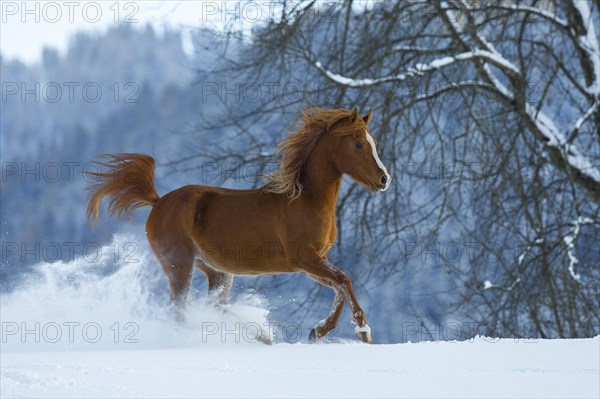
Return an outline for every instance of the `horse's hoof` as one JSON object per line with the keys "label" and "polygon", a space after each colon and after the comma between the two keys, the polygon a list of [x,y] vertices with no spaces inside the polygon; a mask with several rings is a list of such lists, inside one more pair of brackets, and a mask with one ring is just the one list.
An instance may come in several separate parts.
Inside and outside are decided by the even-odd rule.
{"label": "horse's hoof", "polygon": [[360,332],[355,335],[359,338],[359,339],[367,343],[371,343],[372,341],[371,335],[368,333],[364,332]]}
{"label": "horse's hoof", "polygon": [[273,342],[272,338],[267,336],[268,337],[264,337],[261,335],[260,334],[257,338],[258,342],[260,342],[266,345],[272,345],[273,343]]}
{"label": "horse's hoof", "polygon": [[316,330],[317,329],[313,328],[310,333],[309,336],[309,343],[314,343],[318,342],[318,339],[316,334]]}
{"label": "horse's hoof", "polygon": [[372,343],[371,331],[369,326],[365,324],[365,326],[363,327],[356,327],[355,332],[355,333],[357,337],[358,338],[364,342],[368,343]]}

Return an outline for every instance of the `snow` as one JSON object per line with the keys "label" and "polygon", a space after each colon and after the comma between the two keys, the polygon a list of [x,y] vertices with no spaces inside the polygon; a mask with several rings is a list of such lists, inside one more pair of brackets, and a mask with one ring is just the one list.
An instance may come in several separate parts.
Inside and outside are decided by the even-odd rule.
{"label": "snow", "polygon": [[[563,28],[568,28],[568,22],[553,13],[539,8],[526,5],[520,5],[491,4],[482,5],[477,2],[466,1],[460,0],[461,5],[465,8],[470,10],[470,12],[478,11],[485,12],[486,9],[495,8],[503,10],[510,10],[516,12],[523,12],[537,15],[549,20]],[[447,13],[453,10],[444,1],[443,6]]]}
{"label": "snow", "polygon": [[599,102],[597,99],[588,110],[588,111],[579,118],[575,123],[573,131],[576,132],[580,130],[582,126],[585,122],[588,119],[595,113],[597,108],[599,107]]}
{"label": "snow", "polygon": [[[552,120],[542,112],[537,110],[529,104],[526,104],[526,111],[547,141],[548,146],[559,148],[570,167],[576,169],[600,184],[600,171],[575,147],[567,143],[565,135],[561,133]],[[592,60],[595,76],[595,82],[588,86],[588,91],[597,97],[600,93],[600,51],[588,4],[584,1],[573,1],[585,24],[586,36],[578,37],[579,44],[589,55]],[[504,73],[518,75],[520,70],[496,50],[492,44],[475,30],[475,35],[479,43],[488,50],[474,50],[457,55],[456,59],[469,59],[469,54],[478,57],[503,70]],[[488,77],[506,98],[514,98],[507,88],[503,85],[486,64],[484,68]],[[592,115],[598,105],[596,100],[587,112],[577,120],[573,132],[576,133],[587,119]],[[436,65],[447,65],[451,57],[445,57],[432,63]],[[460,35],[464,30],[457,24],[453,23],[454,28]],[[447,9],[447,13],[451,12],[447,4],[443,2],[443,8]],[[561,25],[561,20],[554,20]],[[551,18],[549,14],[544,17]]]}
{"label": "snow", "polygon": [[598,357],[600,337],[591,339],[518,341],[477,338],[472,341],[385,345],[351,344],[278,344],[271,346],[261,345],[198,345],[194,347],[150,350],[59,352],[2,353],[1,393],[3,397],[312,397],[532,397],[554,398],[559,397],[597,398],[600,393]]}
{"label": "snow", "polygon": [[510,287],[506,288],[506,287],[499,286],[495,284],[488,280],[483,281],[483,289],[486,290],[490,289],[495,288],[501,289],[505,291],[511,291],[519,284],[521,280],[519,276],[516,280],[514,280]]}
{"label": "snow", "polygon": [[535,7],[524,5],[510,5],[506,6],[500,5],[502,6],[496,6],[502,9],[508,9],[514,11],[536,14],[554,22],[556,24],[563,28],[569,27],[567,21],[563,19],[551,12]]}
{"label": "snow", "polygon": [[569,263],[568,270],[571,276],[575,281],[580,282],[581,276],[575,272],[575,265],[579,263],[579,261],[576,257],[574,253],[575,242],[580,233],[581,226],[585,224],[594,224],[594,222],[591,218],[579,217],[573,223],[574,228],[573,229],[572,235],[566,235],[563,239],[567,247],[567,255],[569,259]]}
{"label": "snow", "polygon": [[579,44],[588,54],[593,66],[595,77],[593,82],[588,87],[588,92],[596,96],[596,97],[600,96],[600,49],[588,3],[585,1],[573,1],[573,5],[578,11],[581,16],[585,29],[586,35],[577,37]]}
{"label": "snow", "polygon": [[552,120],[542,112],[527,104],[526,111],[539,130],[547,139],[546,146],[561,148],[566,159],[570,166],[591,178],[600,184],[600,171],[584,156],[573,146],[568,144],[566,138],[558,129]]}
{"label": "snow", "polygon": [[[520,254],[517,260],[517,265],[520,266],[522,265],[528,252],[532,249],[532,245],[528,245],[524,251]],[[545,239],[541,238],[537,238],[534,242],[534,244],[538,244],[539,245],[543,243]]]}
{"label": "snow", "polygon": [[[325,69],[319,61],[314,62],[315,67],[331,80],[339,84],[351,87],[361,87],[394,81],[401,81],[454,64],[460,61],[466,61],[474,59],[480,59],[486,62],[484,68],[489,78],[500,93],[510,99],[514,98],[510,92],[491,71],[488,64],[494,65],[508,75],[520,75],[520,69],[501,55],[490,42],[477,32],[475,32],[477,40],[486,50],[475,48],[457,55],[438,58],[428,63],[419,63],[400,74],[376,78],[352,79]],[[558,129],[553,121],[542,112],[529,104],[526,104],[526,111],[541,133],[547,140],[546,145],[560,149],[563,156],[570,167],[579,171],[600,184],[600,171],[574,146],[567,142],[566,136]],[[595,73],[595,81],[587,89],[597,97],[600,93],[600,51],[588,5],[581,1],[574,2],[585,23],[586,35],[578,37],[580,45],[591,56]],[[598,106],[597,99],[590,109],[576,121],[573,132],[576,133],[587,119],[593,114]],[[458,33],[463,34],[462,29],[450,17],[449,19]],[[451,13],[449,6],[444,2],[441,7]]]}
{"label": "snow", "polygon": [[524,260],[527,253],[531,248],[531,246],[528,246],[519,256],[517,262],[517,263],[519,266],[522,265]]}
{"label": "snow", "polygon": [[351,79],[324,69],[320,61],[316,61],[315,66],[324,73],[332,80],[340,84],[352,87],[356,87],[373,85],[383,80],[381,79]]}
{"label": "snow", "polygon": [[397,45],[392,47],[392,51],[398,51],[403,52],[401,51],[408,52],[426,52],[431,51],[431,48],[426,47],[412,46],[401,45]]}
{"label": "snow", "polygon": [[[27,278],[25,284],[0,297],[2,336],[0,350],[0,397],[9,397],[382,397],[594,397],[599,395],[599,338],[574,340],[496,339],[481,337],[461,342],[430,342],[387,345],[365,344],[356,339],[308,344],[308,333],[283,320],[270,320],[267,300],[255,294],[238,294],[225,309],[217,309],[193,294],[183,324],[175,323],[165,304],[168,297],[167,282],[142,236],[118,234],[109,245],[99,247],[97,255],[90,254],[67,263],[59,262],[35,265],[39,276]],[[135,253],[117,254],[113,248],[122,248],[127,244],[137,246]],[[264,333],[274,334],[274,345],[264,345],[258,338]],[[412,339],[398,332],[398,341]]]}
{"label": "snow", "polygon": [[409,68],[406,72],[395,75],[376,78],[369,78],[355,79],[346,77],[328,70],[324,68],[320,61],[316,61],[313,65],[331,80],[339,84],[351,87],[361,87],[394,81],[402,81],[412,77],[422,75],[423,73],[432,71],[454,64],[459,61],[467,61],[473,59],[481,59],[501,68],[506,72],[514,74],[518,74],[519,70],[511,63],[499,55],[498,53],[484,50],[476,49],[458,54],[454,56],[449,56],[436,59],[428,64],[417,63],[414,68]]}

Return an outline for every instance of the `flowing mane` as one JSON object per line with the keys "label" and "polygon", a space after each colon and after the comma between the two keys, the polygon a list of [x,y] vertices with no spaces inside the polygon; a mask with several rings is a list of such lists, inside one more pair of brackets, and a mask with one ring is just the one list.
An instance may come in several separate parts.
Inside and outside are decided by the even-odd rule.
{"label": "flowing mane", "polygon": [[[268,176],[269,182],[263,189],[267,192],[285,194],[292,200],[298,197],[302,191],[301,174],[303,167],[319,139],[326,132],[337,122],[350,116],[352,112],[346,109],[340,109],[326,110],[315,107],[311,107],[303,110],[297,123],[296,131],[280,142],[277,147],[277,156],[282,156],[279,168],[276,172]],[[357,124],[336,127],[336,134],[350,134],[357,130]],[[355,123],[365,127],[364,121],[359,117]]]}

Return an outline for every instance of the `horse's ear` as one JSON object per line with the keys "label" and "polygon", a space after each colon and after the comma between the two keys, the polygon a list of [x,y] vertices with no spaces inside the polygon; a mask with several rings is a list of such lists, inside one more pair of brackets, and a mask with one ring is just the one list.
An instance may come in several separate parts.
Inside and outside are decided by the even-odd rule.
{"label": "horse's ear", "polygon": [[362,118],[365,123],[365,125],[368,125],[372,119],[373,111],[371,108],[368,113],[364,116]]}
{"label": "horse's ear", "polygon": [[356,122],[356,121],[358,117],[358,110],[355,106],[351,113],[350,118],[350,122],[352,123]]}

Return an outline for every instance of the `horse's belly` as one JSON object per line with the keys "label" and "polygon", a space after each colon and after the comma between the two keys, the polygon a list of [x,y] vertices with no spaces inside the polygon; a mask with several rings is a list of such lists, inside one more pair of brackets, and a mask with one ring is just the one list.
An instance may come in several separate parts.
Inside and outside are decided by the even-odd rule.
{"label": "horse's belly", "polygon": [[285,255],[285,250],[280,243],[272,242],[238,242],[225,241],[221,242],[213,241],[208,241],[200,243],[199,257],[214,268],[228,273],[253,275],[283,273],[296,271],[289,265],[288,259]]}

